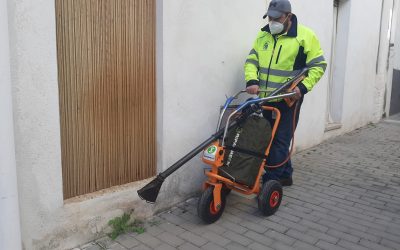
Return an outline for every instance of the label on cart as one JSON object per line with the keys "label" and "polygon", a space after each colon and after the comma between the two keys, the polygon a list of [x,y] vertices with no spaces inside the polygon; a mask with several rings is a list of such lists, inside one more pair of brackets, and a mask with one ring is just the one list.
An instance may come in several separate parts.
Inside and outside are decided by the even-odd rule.
{"label": "label on cart", "polygon": [[[232,146],[233,148],[236,147],[237,144],[241,134],[243,131],[243,129],[242,128],[238,128],[236,129],[236,133]],[[230,167],[229,166],[231,163],[234,152],[232,149],[229,154],[228,159],[226,165],[226,166]]]}
{"label": "label on cart", "polygon": [[204,153],[203,157],[207,160],[211,161],[215,161],[216,157],[217,150],[217,146],[213,145],[211,145],[211,146],[207,148],[204,152]]}

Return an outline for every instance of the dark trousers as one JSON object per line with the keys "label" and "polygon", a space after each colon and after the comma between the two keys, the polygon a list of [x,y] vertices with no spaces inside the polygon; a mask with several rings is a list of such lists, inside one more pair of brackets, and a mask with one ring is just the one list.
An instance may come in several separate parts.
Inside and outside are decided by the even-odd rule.
{"label": "dark trousers", "polygon": [[[268,103],[268,106],[274,107],[280,110],[281,114],[281,119],[276,132],[275,137],[272,143],[269,154],[267,158],[267,166],[274,166],[280,164],[287,159],[290,149],[290,145],[293,135],[293,121],[295,109],[297,108],[295,119],[295,129],[297,126],[300,112],[300,108],[303,101],[302,97],[298,102],[297,107],[295,103],[292,107],[288,107],[284,101],[279,102],[275,102]],[[284,164],[280,167],[276,168],[266,168],[266,172],[263,177],[263,181],[272,180],[277,180],[291,177],[293,172],[292,165],[290,159]],[[275,123],[275,117],[272,111],[264,111],[263,116],[268,120],[272,128]]]}

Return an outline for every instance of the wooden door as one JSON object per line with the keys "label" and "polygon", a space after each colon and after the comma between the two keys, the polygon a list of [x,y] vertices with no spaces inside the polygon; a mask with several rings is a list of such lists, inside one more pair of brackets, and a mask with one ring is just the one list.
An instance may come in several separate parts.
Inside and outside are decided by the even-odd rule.
{"label": "wooden door", "polygon": [[147,178],[155,175],[156,167],[156,119],[155,58],[155,0],[56,0],[57,44],[62,153],[63,187],[65,199],[107,188]]}

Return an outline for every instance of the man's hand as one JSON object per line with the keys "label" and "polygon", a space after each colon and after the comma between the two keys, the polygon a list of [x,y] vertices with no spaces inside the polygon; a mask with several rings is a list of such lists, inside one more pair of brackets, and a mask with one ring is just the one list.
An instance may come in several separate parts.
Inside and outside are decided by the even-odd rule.
{"label": "man's hand", "polygon": [[257,85],[254,85],[247,87],[246,90],[248,94],[258,94],[259,88],[259,86]]}
{"label": "man's hand", "polygon": [[296,94],[290,97],[289,99],[293,102],[299,100],[302,96],[300,89],[296,86],[293,91],[296,93]]}

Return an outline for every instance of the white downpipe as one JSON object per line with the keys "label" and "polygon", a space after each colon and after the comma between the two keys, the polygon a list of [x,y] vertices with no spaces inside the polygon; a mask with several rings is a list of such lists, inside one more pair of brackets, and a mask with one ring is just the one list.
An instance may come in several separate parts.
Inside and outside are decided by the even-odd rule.
{"label": "white downpipe", "polygon": [[15,156],[14,138],[11,87],[9,49],[8,26],[7,1],[1,0],[0,3],[0,249],[8,249],[17,250],[21,249],[21,239],[19,209],[17,185],[16,165]]}

